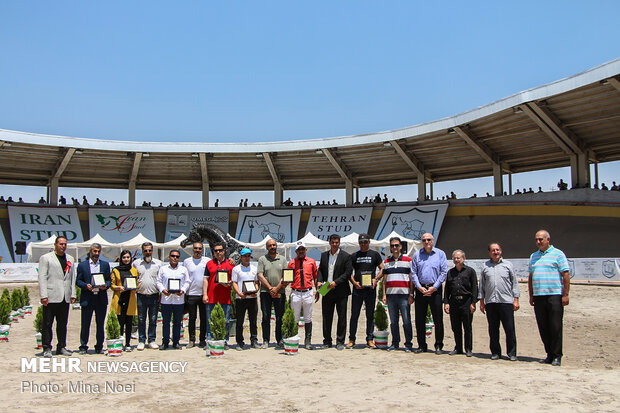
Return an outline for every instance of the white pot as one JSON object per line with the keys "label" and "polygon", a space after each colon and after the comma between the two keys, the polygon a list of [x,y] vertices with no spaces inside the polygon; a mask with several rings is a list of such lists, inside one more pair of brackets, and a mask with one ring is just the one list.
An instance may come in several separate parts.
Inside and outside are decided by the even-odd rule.
{"label": "white pot", "polygon": [[23,307],[24,313],[27,315],[32,314],[32,307],[31,305],[27,305]]}
{"label": "white pot", "polygon": [[375,346],[378,348],[387,348],[388,344],[389,330],[386,330],[382,331],[374,331],[373,336],[374,334],[374,338]]}
{"label": "white pot", "polygon": [[435,326],[433,322],[429,322],[425,324],[426,330],[426,336],[430,336],[432,335],[433,327]]}
{"label": "white pot", "polygon": [[38,350],[42,348],[42,334],[40,333],[36,333],[35,336]]}
{"label": "white pot", "polygon": [[0,342],[5,341],[3,342],[7,342],[9,341],[8,338],[10,327],[10,325],[0,325]]}
{"label": "white pot", "polygon": [[208,340],[207,343],[207,354],[209,357],[218,358],[223,357],[224,355],[225,340]]}
{"label": "white pot", "polygon": [[298,354],[298,353],[300,338],[298,335],[295,336],[283,339],[284,345],[285,354],[290,355],[294,355]]}
{"label": "white pot", "polygon": [[122,355],[123,349],[123,337],[122,337],[118,339],[107,339],[106,342],[107,347],[108,351],[108,356],[118,356]]}

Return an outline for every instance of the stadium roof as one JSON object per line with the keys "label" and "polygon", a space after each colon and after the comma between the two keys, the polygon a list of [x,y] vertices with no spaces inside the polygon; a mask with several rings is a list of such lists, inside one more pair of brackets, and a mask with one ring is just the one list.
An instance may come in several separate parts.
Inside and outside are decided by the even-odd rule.
{"label": "stadium roof", "polygon": [[280,193],[284,189],[320,189],[347,188],[348,201],[353,187],[377,187],[397,184],[414,184],[419,181],[434,182],[495,175],[496,194],[501,187],[501,174],[531,171],[568,166],[573,168],[573,185],[579,186],[589,181],[589,163],[620,160],[620,58],[576,75],[522,92],[454,116],[406,128],[368,134],[319,139],[254,143],[140,142],[66,137],[0,129],[0,184],[47,186],[57,191],[57,187],[94,187],[130,189],[166,189],[203,191],[203,202],[209,190],[274,190]]}

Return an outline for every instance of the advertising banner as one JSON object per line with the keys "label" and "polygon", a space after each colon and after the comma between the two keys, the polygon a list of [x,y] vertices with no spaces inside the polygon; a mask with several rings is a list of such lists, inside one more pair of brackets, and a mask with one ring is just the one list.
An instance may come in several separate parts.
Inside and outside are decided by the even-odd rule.
{"label": "advertising banner", "polygon": [[22,282],[37,281],[38,273],[38,264],[36,263],[10,264],[12,263],[0,263],[0,282]]}
{"label": "advertising banner", "polygon": [[229,210],[209,210],[203,211],[199,210],[195,211],[179,210],[168,210],[165,241],[166,242],[173,240],[184,234],[188,235],[192,228],[196,224],[212,224],[221,229],[224,233],[228,233],[229,223]]}
{"label": "advertising banner", "polygon": [[387,206],[373,239],[382,239],[394,231],[409,239],[421,240],[422,234],[427,233],[432,233],[436,241],[438,240],[440,229],[449,204],[440,204],[436,205],[412,206]]}
{"label": "advertising banner", "polygon": [[13,244],[18,241],[33,242],[38,242],[47,239],[53,235],[66,237],[68,242],[82,242],[83,238],[77,211],[77,208],[60,208],[18,207],[8,206],[9,219]]}
{"label": "advertising banner", "polygon": [[296,241],[298,237],[298,231],[301,213],[301,209],[292,209],[290,210],[272,210],[268,211],[262,210],[240,210],[238,219],[236,239],[243,242],[253,243],[261,241],[268,235],[274,239],[279,243],[284,243]]}
{"label": "advertising banner", "polygon": [[335,233],[343,237],[353,232],[360,233],[367,232],[371,221],[372,207],[363,207],[359,208],[312,208],[306,231],[306,233],[310,232],[318,238],[327,241],[330,235]]}
{"label": "advertising banner", "polygon": [[89,211],[89,219],[90,237],[100,234],[105,240],[114,243],[124,242],[129,240],[141,233],[145,237],[155,242],[155,235],[154,218],[152,209],[133,209],[91,208]]}

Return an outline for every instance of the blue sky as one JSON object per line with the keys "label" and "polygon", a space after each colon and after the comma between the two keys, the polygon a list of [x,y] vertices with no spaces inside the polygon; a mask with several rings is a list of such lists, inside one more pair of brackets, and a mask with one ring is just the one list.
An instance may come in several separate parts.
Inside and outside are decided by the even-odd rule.
{"label": "blue sky", "polygon": [[[9,2],[0,0],[0,52],[0,128],[70,136],[110,139],[161,141],[235,142],[307,139],[373,132],[409,126],[456,114],[521,91],[569,76],[619,57],[617,41],[620,37],[620,1],[443,2],[355,1],[305,3],[285,1],[252,2],[58,1]],[[493,191],[491,177],[435,184],[435,197],[454,191],[461,197]],[[560,178],[570,179],[568,167],[543,173],[513,175],[513,188],[534,187],[553,188]],[[87,194],[90,200],[101,193],[109,200],[126,200],[126,192],[60,188],[65,197]],[[285,192],[295,200],[344,199],[344,190],[313,192]],[[35,201],[44,193],[44,189],[0,186],[0,193]],[[599,175],[602,182],[620,181],[620,162],[599,165]],[[400,200],[415,200],[415,186],[379,189]],[[152,191],[138,191],[138,201],[169,202],[171,194]],[[211,202],[220,197],[220,205],[237,205],[240,193],[213,193]],[[173,193],[173,197],[200,205],[200,193]],[[249,202],[273,203],[270,191],[251,194]],[[361,198],[379,190],[360,190]]]}

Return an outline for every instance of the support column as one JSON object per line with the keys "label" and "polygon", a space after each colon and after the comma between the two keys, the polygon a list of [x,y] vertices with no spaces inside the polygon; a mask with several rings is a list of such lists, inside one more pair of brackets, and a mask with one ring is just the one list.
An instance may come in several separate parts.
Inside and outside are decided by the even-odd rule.
{"label": "support column", "polygon": [[199,157],[201,170],[202,188],[202,209],[209,209],[209,184],[208,171],[206,157],[206,153],[199,153]]}
{"label": "support column", "polygon": [[433,184],[432,180],[430,183],[429,181],[429,184],[430,196],[432,202],[434,199]]}
{"label": "support column", "polygon": [[493,168],[494,188],[494,195],[497,196],[502,196],[503,194],[503,179],[502,172],[501,168],[499,164],[493,164]]}
{"label": "support column", "polygon": [[359,199],[359,187],[355,187],[355,200],[358,204],[360,202]]}
{"label": "support column", "polygon": [[573,154],[570,156],[571,172],[571,183],[573,188],[581,188],[586,186],[586,184],[590,185],[590,181],[589,166],[587,156],[584,154]]}
{"label": "support column", "polygon": [[48,188],[48,197],[47,201],[49,205],[56,206],[58,205],[58,192],[59,178],[55,177],[51,178],[49,187]]}
{"label": "support column", "polygon": [[424,202],[426,197],[426,186],[424,172],[422,171],[418,171],[417,174],[418,197],[417,201],[420,202]]}
{"label": "support column", "polygon": [[595,183],[598,188],[600,188],[599,183],[598,165],[598,162],[594,162],[594,167],[595,179]]}
{"label": "support column", "polygon": [[283,202],[283,190],[282,186],[280,182],[275,182],[274,185],[274,207],[277,208],[281,207]]}
{"label": "support column", "polygon": [[345,182],[345,206],[349,207],[353,205],[353,183],[351,179],[346,179]]}
{"label": "support column", "polygon": [[511,195],[513,194],[512,185],[512,175],[510,172],[508,175],[509,191],[509,193],[507,194]]}
{"label": "support column", "polygon": [[135,208],[136,200],[136,184],[135,182],[131,182],[128,189],[128,204],[129,208]]}

